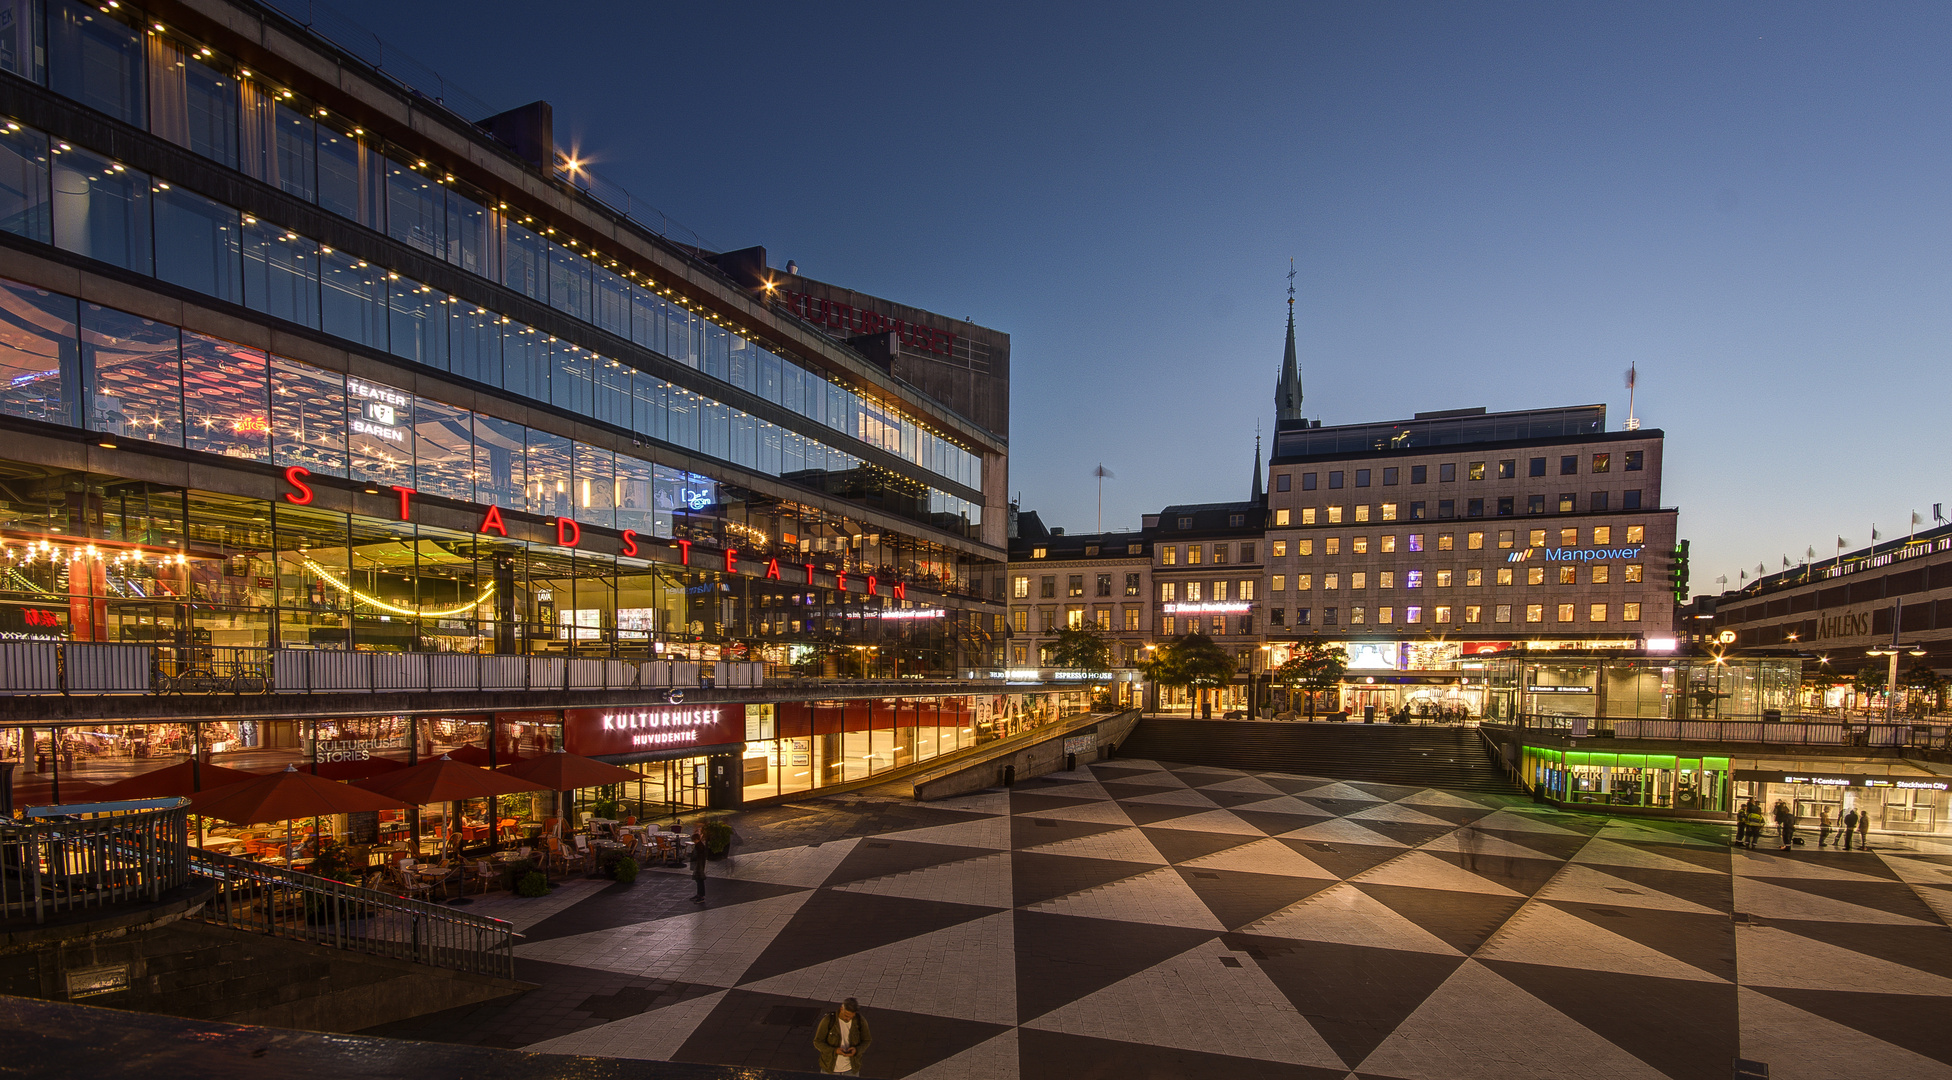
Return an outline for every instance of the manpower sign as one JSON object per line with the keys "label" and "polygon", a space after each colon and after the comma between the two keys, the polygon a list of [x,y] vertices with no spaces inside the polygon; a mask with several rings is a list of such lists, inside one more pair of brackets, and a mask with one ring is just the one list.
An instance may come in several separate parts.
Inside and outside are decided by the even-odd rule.
{"label": "manpower sign", "polygon": [[1508,563],[1518,563],[1532,561],[1536,555],[1539,561],[1552,562],[1594,562],[1640,559],[1645,546],[1632,546],[1615,548],[1528,548],[1523,551],[1509,554],[1507,558]]}

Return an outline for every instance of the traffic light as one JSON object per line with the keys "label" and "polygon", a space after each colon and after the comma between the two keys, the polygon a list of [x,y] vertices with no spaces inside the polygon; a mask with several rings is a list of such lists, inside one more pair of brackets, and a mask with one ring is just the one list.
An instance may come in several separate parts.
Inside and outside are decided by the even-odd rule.
{"label": "traffic light", "polygon": [[1689,575],[1689,541],[1684,539],[1674,548],[1669,566],[1669,577],[1671,589],[1677,604],[1684,604],[1688,601]]}

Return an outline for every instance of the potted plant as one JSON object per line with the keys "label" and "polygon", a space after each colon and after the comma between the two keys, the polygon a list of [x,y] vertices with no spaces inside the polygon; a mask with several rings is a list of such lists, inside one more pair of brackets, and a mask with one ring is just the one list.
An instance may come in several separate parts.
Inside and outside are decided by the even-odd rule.
{"label": "potted plant", "polygon": [[632,884],[638,875],[639,867],[635,859],[628,856],[623,856],[612,861],[609,865],[609,875],[620,884],[627,885]]}
{"label": "potted plant", "polygon": [[708,859],[723,859],[728,852],[733,839],[733,829],[722,819],[715,818],[705,821],[702,826]]}

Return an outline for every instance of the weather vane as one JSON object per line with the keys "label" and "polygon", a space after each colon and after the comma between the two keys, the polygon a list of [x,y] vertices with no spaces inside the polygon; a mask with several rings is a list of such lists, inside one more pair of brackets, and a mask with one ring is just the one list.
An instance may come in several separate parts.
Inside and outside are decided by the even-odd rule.
{"label": "weather vane", "polygon": [[1295,284],[1296,272],[1293,259],[1291,257],[1290,264],[1290,270],[1287,277],[1289,283],[1288,287],[1289,301],[1291,308],[1295,301]]}

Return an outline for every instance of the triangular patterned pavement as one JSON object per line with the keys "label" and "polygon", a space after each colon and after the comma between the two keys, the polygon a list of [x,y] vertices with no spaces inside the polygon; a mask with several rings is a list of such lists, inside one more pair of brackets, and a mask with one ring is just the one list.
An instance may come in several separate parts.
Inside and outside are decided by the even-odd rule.
{"label": "triangular patterned pavement", "polygon": [[662,979],[717,986],[734,986],[749,965],[764,952],[797,912],[817,891],[799,891],[743,904],[704,910],[583,934],[518,945],[514,951],[518,960],[535,960],[627,974],[648,979]]}
{"label": "triangular patterned pavement", "polygon": [[581,1031],[528,1045],[523,1049],[533,1053],[561,1053],[630,1059],[667,1060],[677,1053],[691,1034],[720,1004],[728,991],[722,990]]}
{"label": "triangular patterned pavement", "polygon": [[[1811,1046],[1822,1047],[1827,1060],[1849,1063],[1852,1075],[1868,1077],[1917,1077],[1944,1075],[1948,1070],[1943,1057],[1936,1060],[1837,1021],[1825,1005],[1833,1000],[1821,994],[1793,994],[1809,1008],[1801,1008],[1770,993],[1743,988],[1739,992],[1743,1056],[1755,1061],[1790,1062],[1808,1058]],[[1847,998],[1835,1000],[1838,1005],[1851,1000]]]}
{"label": "triangular patterned pavement", "polygon": [[1176,870],[1225,929],[1236,930],[1290,907],[1334,884],[1332,879],[1315,879],[1183,865]]}
{"label": "triangular patterned pavement", "polygon": [[1228,929],[1180,875],[1167,866],[1034,905],[1033,910],[1046,913],[1114,921],[1127,920],[1157,926],[1177,926],[1218,932]]}
{"label": "triangular patterned pavement", "polygon": [[1012,1027],[991,1039],[908,1075],[904,1080],[1020,1080],[1018,1028]]}
{"label": "triangular patterned pavement", "polygon": [[1032,852],[1164,865],[1168,861],[1147,838],[1145,831],[1135,828],[1123,828],[1023,849]]}
{"label": "triangular patterned pavement", "polygon": [[1014,912],[1016,980],[1020,1024],[1052,1011],[1187,950],[1213,937],[1211,931],[1074,917],[1029,910]]}
{"label": "triangular patterned pavement", "polygon": [[1425,952],[1453,956],[1461,954],[1449,944],[1353,885],[1345,883],[1329,887],[1294,906],[1241,929],[1245,932],[1263,936],[1366,946],[1395,951]]}
{"label": "triangular patterned pavement", "polygon": [[1025,851],[1011,852],[1011,869],[1014,906],[1032,905],[1158,869],[1156,862],[1145,863]]}
{"label": "triangular patterned pavement", "polygon": [[1735,986],[1731,984],[1669,979],[1485,960],[1486,967],[1654,1068],[1672,1077],[1726,1077],[1740,1050]]}
{"label": "triangular patterned pavement", "polygon": [[1236,870],[1264,874],[1277,874],[1290,877],[1340,880],[1338,876],[1289,846],[1270,838],[1185,861],[1180,865],[1194,869]]}
{"label": "triangular patterned pavement", "polygon": [[835,995],[837,988],[845,987],[844,996],[856,996],[867,1009],[894,1009],[1007,1025],[1015,1023],[1016,1001],[1013,916],[1006,911],[746,984],[744,990],[820,1000]]}
{"label": "triangular patterned pavement", "polygon": [[[1026,1027],[1140,1044],[1331,1068],[1343,1065],[1340,1058],[1255,963],[1243,963],[1218,939],[1210,940],[1029,1022]],[[1175,1001],[1189,996],[1197,1000],[1228,1002],[1228,1008],[1252,1015],[1253,1024],[1215,1024],[1189,1018]]]}
{"label": "triangular patterned pavement", "polygon": [[[1747,986],[1852,992],[1874,989],[1883,993],[1952,997],[1952,979],[1805,937],[1774,927],[1743,927],[1735,933],[1739,962],[1739,981]],[[1952,1015],[1952,1001],[1947,1001],[1948,1015]]]}
{"label": "triangular patterned pavement", "polygon": [[973,905],[831,890],[813,892],[738,979],[739,984],[750,983],[989,915],[996,909]]}
{"label": "triangular patterned pavement", "polygon": [[1405,886],[1442,891],[1516,897],[1523,895],[1479,874],[1466,870],[1426,852],[1413,851],[1351,879],[1357,883]]}
{"label": "triangular patterned pavement", "polygon": [[[1351,1069],[1357,1067],[1465,961],[1460,956],[1398,951],[1315,941],[1293,941],[1262,949],[1256,963]],[[1244,941],[1271,942],[1266,938],[1251,938]]]}
{"label": "triangular patterned pavement", "polygon": [[1720,914],[1716,910],[1603,871],[1598,866],[1568,865],[1550,882],[1535,895],[1537,899],[1631,908],[1648,908],[1712,915]]}
{"label": "triangular patterned pavement", "polygon": [[1523,1048],[1550,1046],[1553,1058],[1577,1070],[1573,1075],[1639,1080],[1667,1080],[1665,1075],[1480,964],[1468,960],[1360,1064],[1362,1074],[1414,1080],[1507,1080],[1530,1071],[1516,1068],[1515,1057],[1527,1056]]}
{"label": "triangular patterned pavement", "polygon": [[1479,960],[1498,960],[1697,981],[1725,981],[1718,976],[1684,963],[1664,953],[1614,933],[1600,925],[1600,920],[1587,921],[1549,904],[1529,904],[1509,919],[1473,956]]}
{"label": "triangular patterned pavement", "polygon": [[975,858],[848,883],[837,887],[837,891],[901,897],[1004,908],[1013,906],[1011,858],[1008,852],[990,852]]}

